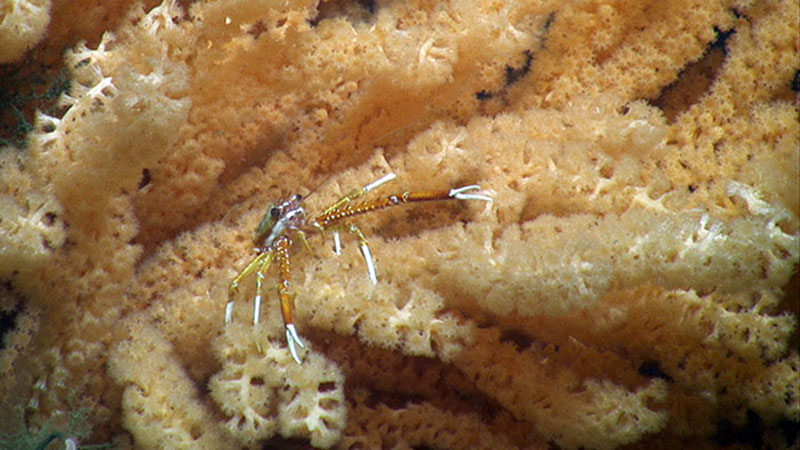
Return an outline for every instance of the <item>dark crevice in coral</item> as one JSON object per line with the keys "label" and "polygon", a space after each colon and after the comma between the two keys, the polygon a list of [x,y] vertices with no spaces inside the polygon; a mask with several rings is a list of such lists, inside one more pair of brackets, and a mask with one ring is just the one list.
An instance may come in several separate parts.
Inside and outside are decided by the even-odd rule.
{"label": "dark crevice in coral", "polygon": [[787,445],[787,448],[800,448],[800,422],[796,421],[790,421],[783,417],[775,426],[784,441]]}
{"label": "dark crevice in coral", "polygon": [[[761,417],[754,411],[748,409],[746,423],[736,424],[727,419],[723,418],[718,421],[716,432],[711,441],[721,446],[726,446],[752,448],[797,448],[800,443],[800,422],[790,420],[782,418],[773,424],[765,424]],[[771,447],[775,444],[779,447]]]}
{"label": "dark crevice in coral", "polygon": [[150,172],[148,168],[144,168],[142,171],[142,177],[138,186],[138,190],[141,190],[151,183],[151,176]]}
{"label": "dark crevice in coral", "polygon": [[477,100],[487,100],[492,98],[494,94],[486,90],[481,90],[475,94]]}
{"label": "dark crevice in coral", "polygon": [[318,392],[322,393],[327,392],[333,391],[337,387],[335,382],[324,382],[326,383],[321,383],[318,387]]}
{"label": "dark crevice in coral", "polygon": [[735,31],[733,29],[725,31],[715,27],[716,39],[709,44],[703,56],[697,61],[686,66],[677,77],[676,81],[664,88],[659,96],[652,101],[653,105],[662,109],[669,123],[674,122],[680,114],[687,110],[704,96],[712,86],[724,62],[727,52],[726,42]]}
{"label": "dark crevice in coral", "polygon": [[533,336],[520,329],[509,329],[503,331],[499,342],[512,344],[516,347],[517,351],[523,351],[529,348],[532,344],[534,340]]}
{"label": "dark crevice in coral", "polygon": [[753,448],[762,448],[764,432],[765,430],[764,424],[760,417],[754,412],[748,409],[747,416],[747,422],[741,425],[737,425],[725,418],[720,419],[717,425],[717,432],[712,438],[715,443],[722,446],[743,445],[747,445]]}
{"label": "dark crevice in coral", "polygon": [[[343,370],[345,381],[345,397],[350,398],[354,392],[363,389],[369,392],[369,397],[363,400],[365,406],[373,409],[381,405],[394,409],[401,409],[409,405],[426,404],[455,414],[468,413],[477,413],[485,424],[491,424],[503,407],[474,386],[474,382],[455,367],[427,357],[405,356],[398,352],[366,345],[354,338],[348,338],[316,330],[310,330],[308,334],[312,335],[315,349],[324,353]],[[426,380],[425,384],[403,382],[410,380]],[[377,376],[379,373],[390,374]]]}
{"label": "dark crevice in coral", "polygon": [[[254,40],[257,40],[262,34],[268,30],[268,26],[261,20],[259,20],[248,29],[248,34],[252,36]],[[280,27],[283,23],[278,23],[277,26]]]}
{"label": "dark crevice in coral", "polygon": [[371,14],[374,14],[376,10],[376,2],[373,0],[357,0],[357,2]]}
{"label": "dark crevice in coral", "polygon": [[531,72],[535,58],[536,52],[546,49],[547,38],[550,29],[555,21],[556,13],[552,11],[547,17],[541,29],[538,45],[533,49],[525,50],[522,54],[523,58],[522,63],[516,66],[509,64],[505,65],[505,76],[504,85],[500,88],[496,90],[485,89],[475,92],[475,98],[479,101],[486,101],[494,99],[499,99],[503,106],[509,105],[508,96],[508,92],[509,88],[525,77]]}
{"label": "dark crevice in coral", "polygon": [[368,22],[378,9],[375,0],[358,0],[354,1],[344,0],[332,0],[334,1],[321,2],[318,7],[316,16],[308,21],[312,27],[316,27],[321,21],[326,19],[343,18],[351,23],[362,22]]}
{"label": "dark crevice in coral", "polygon": [[556,14],[555,12],[551,12],[548,16],[543,26],[542,32],[543,36],[541,44],[543,48],[545,47],[546,39],[543,37],[546,36],[555,20]]}
{"label": "dark crevice in coral", "polygon": [[299,450],[311,449],[315,448],[309,444],[308,440],[298,439],[288,439],[280,437],[276,437],[264,443],[264,444],[261,448],[264,450]]}
{"label": "dark crevice in coral", "polygon": [[503,87],[496,91],[484,89],[475,93],[476,99],[480,101],[492,99],[498,97],[504,99],[504,103],[508,103],[505,100],[508,88],[522,79],[530,73],[534,59],[534,52],[526,49],[523,53],[523,62],[517,66],[513,66],[510,64],[505,65],[505,79]]}
{"label": "dark crevice in coral", "polygon": [[507,87],[515,83],[524,77],[530,72],[534,56],[530,49],[523,52],[525,58],[523,63],[518,67],[513,67],[509,65],[505,66],[506,74],[506,87]]}
{"label": "dark crevice in coral", "polygon": [[12,145],[21,148],[25,147],[28,133],[33,130],[35,113],[38,109],[49,115],[56,115],[60,109],[57,105],[57,101],[61,94],[69,90],[72,83],[65,67],[44,66],[37,68],[24,65],[18,66],[7,66],[0,69],[0,146]]}
{"label": "dark crevice in coral", "polygon": [[639,366],[638,373],[643,376],[650,378],[658,378],[663,379],[667,381],[672,382],[673,378],[663,371],[657,361],[645,361]]}
{"label": "dark crevice in coral", "polygon": [[709,45],[709,49],[717,48],[727,52],[727,40],[736,32],[732,29],[728,30],[723,30],[717,27],[714,27],[716,38],[714,42]]}
{"label": "dark crevice in coral", "polygon": [[[14,308],[9,311],[4,311],[0,312],[0,351],[4,350],[6,346],[5,336],[15,328],[16,319],[21,312],[21,304],[17,304]],[[3,298],[3,302],[7,301]]]}
{"label": "dark crevice in coral", "polygon": [[379,405],[383,405],[394,410],[401,410],[406,408],[411,405],[421,405],[426,403],[427,401],[426,397],[419,395],[410,395],[397,392],[380,392],[372,395],[368,400],[368,405],[374,409]]}

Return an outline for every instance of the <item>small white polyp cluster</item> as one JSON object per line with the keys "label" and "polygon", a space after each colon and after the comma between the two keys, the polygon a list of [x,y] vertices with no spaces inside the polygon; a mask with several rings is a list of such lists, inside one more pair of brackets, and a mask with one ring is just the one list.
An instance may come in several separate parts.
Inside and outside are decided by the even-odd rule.
{"label": "small white polyp cluster", "polygon": [[[346,422],[346,409],[344,399],[344,378],[338,367],[315,352],[306,351],[302,365],[292,363],[292,357],[285,349],[265,338],[263,327],[234,323],[225,328],[225,334],[214,342],[215,350],[223,366],[222,370],[213,376],[209,384],[211,396],[226,416],[225,428],[231,436],[247,446],[274,436],[276,432],[287,438],[309,439],[313,446],[325,448],[334,445],[339,439]],[[251,345],[242,346],[243,342]]]}

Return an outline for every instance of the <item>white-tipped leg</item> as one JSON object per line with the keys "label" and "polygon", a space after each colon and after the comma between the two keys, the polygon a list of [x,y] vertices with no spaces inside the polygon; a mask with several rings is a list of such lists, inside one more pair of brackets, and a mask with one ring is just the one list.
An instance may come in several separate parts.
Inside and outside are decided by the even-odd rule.
{"label": "white-tipped leg", "polygon": [[[257,254],[239,274],[235,277],[230,286],[228,295],[229,301],[226,306],[225,315],[225,324],[232,322],[234,304],[232,298],[236,295],[239,286],[243,279],[258,269],[256,273],[258,275],[257,280],[257,288],[256,305],[254,311],[254,324],[258,322],[258,317],[260,317],[261,299],[261,285],[265,272],[269,266],[272,258],[272,250]],[[262,250],[256,249],[257,253]]]}
{"label": "white-tipped leg", "polygon": [[366,264],[370,280],[373,285],[377,284],[377,273],[374,259],[366,238],[362,231],[355,225],[350,225],[349,232],[355,235],[358,239],[361,252]]}
{"label": "white-tipped leg", "polygon": [[462,187],[451,189],[448,196],[461,200],[478,200],[485,201],[490,203],[494,201],[490,196],[480,193],[468,193],[466,192],[479,190],[482,188],[478,185],[470,185]]}
{"label": "white-tipped leg", "polygon": [[257,325],[260,319],[261,311],[263,296],[262,292],[264,275],[259,271],[256,275],[256,294],[254,298],[253,321],[253,325]]}
{"label": "white-tipped leg", "polygon": [[227,324],[232,322],[232,318],[234,306],[234,301],[229,301],[226,305],[224,323]]}
{"label": "white-tipped leg", "polygon": [[373,285],[377,284],[377,276],[376,269],[373,256],[369,247],[366,241],[362,241],[360,244],[360,248],[361,252],[366,264],[369,277]]}
{"label": "white-tipped leg", "polygon": [[302,361],[298,354],[297,347],[298,346],[301,348],[306,348],[299,336],[294,325],[295,324],[287,324],[285,327],[286,340],[291,354],[293,358],[298,364],[302,364]]}
{"label": "white-tipped leg", "polygon": [[272,256],[270,252],[263,260],[259,268],[256,273],[256,293],[254,298],[253,321],[253,325],[257,325],[260,320],[263,297],[263,284],[265,276],[264,274],[271,262]]}
{"label": "white-tipped leg", "polygon": [[397,175],[394,173],[389,173],[378,179],[372,182],[365,186],[362,190],[363,193],[367,193],[392,180],[396,178]]}
{"label": "white-tipped leg", "polygon": [[341,255],[342,246],[341,243],[341,235],[339,231],[334,231],[333,234],[333,238],[334,246],[333,250],[336,255]]}
{"label": "white-tipped leg", "polygon": [[262,299],[262,294],[261,296],[260,294],[255,296],[254,300],[253,321],[253,325],[257,325],[259,322],[261,313]]}

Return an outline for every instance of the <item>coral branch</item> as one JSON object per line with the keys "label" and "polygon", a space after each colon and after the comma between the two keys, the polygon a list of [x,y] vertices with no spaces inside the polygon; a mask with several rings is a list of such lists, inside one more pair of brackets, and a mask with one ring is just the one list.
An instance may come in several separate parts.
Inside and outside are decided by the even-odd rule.
{"label": "coral branch", "polygon": [[[759,425],[761,443],[787,445],[780,424],[800,422],[797,267],[800,260],[800,124],[796,97],[800,50],[796,2],[659,1],[558,3],[473,0],[432,2],[259,1],[131,2],[14,3],[0,11],[0,61],[14,61],[42,37],[48,19],[51,32],[30,54],[29,71],[52,64],[54,48],[72,81],[55,109],[37,113],[26,149],[0,148],[0,323],[8,323],[0,353],[0,425],[8,436],[37,436],[85,410],[93,434],[78,445],[114,440],[121,446],[172,448],[257,448],[302,440],[316,447],[601,448],[660,443],[694,447],[717,445],[726,428]],[[285,342],[277,289],[264,278],[259,325],[252,326],[253,303],[240,303],[222,324],[231,281],[252,254],[252,231],[272,201],[299,193],[309,211],[317,211],[388,173],[398,174],[393,184],[407,190],[488,202],[430,202],[352,218],[369,238],[370,264],[380,272],[369,280],[357,245],[331,247],[325,235],[307,235],[311,253],[291,247],[295,323],[302,332],[305,363],[295,364]],[[36,109],[20,97],[7,101],[21,112]],[[237,296],[254,298],[254,283],[241,283]],[[36,76],[14,88],[34,93]],[[78,8],[96,23],[73,19]]]}

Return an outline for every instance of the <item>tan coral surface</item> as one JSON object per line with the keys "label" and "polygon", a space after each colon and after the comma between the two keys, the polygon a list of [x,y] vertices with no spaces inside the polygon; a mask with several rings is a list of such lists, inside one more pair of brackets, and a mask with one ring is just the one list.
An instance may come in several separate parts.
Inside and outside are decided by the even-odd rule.
{"label": "tan coral surface", "polygon": [[6,63],[18,60],[44,36],[51,17],[50,12],[51,0],[4,0],[0,5],[0,44],[0,63]]}
{"label": "tan coral surface", "polygon": [[[94,22],[71,21],[64,2],[53,1],[51,30],[35,59],[68,45],[63,61],[73,81],[57,115],[39,113],[25,148],[0,150],[0,307],[14,325],[3,337],[0,422],[4,434],[69,429],[79,411],[93,430],[83,443],[113,441],[120,448],[248,448],[304,442],[316,447],[371,448],[613,448],[623,445],[696,446],[737,442],[722,432],[759,423],[762,442],[788,446],[780,427],[800,422],[800,358],[797,350],[800,142],[797,91],[800,57],[797,1],[592,1],[588,2],[231,0],[138,5],[79,3]],[[390,171],[399,174],[385,191],[444,189],[478,182],[495,201],[403,207],[359,219],[376,257],[380,282],[372,287],[352,239],[338,258],[321,236],[311,236],[312,255],[299,245],[292,249],[298,328],[309,346],[301,366],[292,361],[283,339],[279,310],[271,288],[260,325],[250,326],[254,278],[238,293],[234,324],[222,325],[230,281],[252,254],[252,231],[270,202],[289,194],[312,194],[305,203],[311,212]],[[73,45],[70,28],[91,43]]]}

